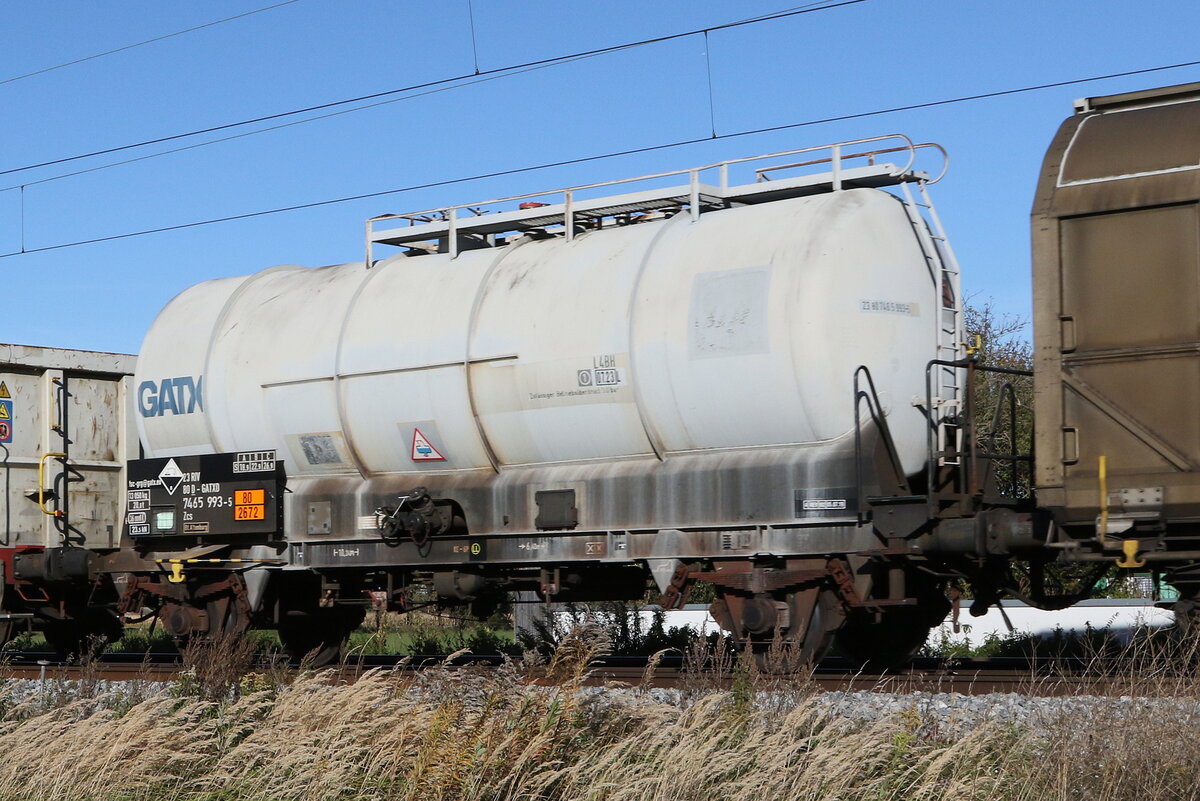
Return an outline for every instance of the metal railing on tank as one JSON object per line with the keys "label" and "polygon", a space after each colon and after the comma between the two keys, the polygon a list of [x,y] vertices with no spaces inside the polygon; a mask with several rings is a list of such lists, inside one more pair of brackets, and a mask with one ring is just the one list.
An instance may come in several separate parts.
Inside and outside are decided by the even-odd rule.
{"label": "metal railing on tank", "polygon": [[[827,157],[760,168],[755,170],[756,177],[759,182],[773,180],[767,175],[772,172],[826,164],[831,164],[836,189],[841,187],[839,179],[843,162],[851,160],[865,159],[869,165],[875,166],[877,157],[888,153],[905,152],[909,153],[909,159],[903,170],[907,171],[913,166],[917,150],[928,148],[936,149],[942,155],[943,167],[936,177],[928,178],[924,183],[931,184],[936,183],[943,178],[948,168],[949,157],[944,148],[935,143],[913,143],[906,137],[899,134],[821,146],[810,150],[831,149],[831,155]],[[902,137],[908,142],[905,146],[874,149],[855,153],[845,154],[841,152],[843,148],[852,145],[893,138]],[[804,150],[795,153],[808,151]]]}
{"label": "metal railing on tank", "polygon": [[[880,187],[911,182],[935,183],[945,175],[949,160],[944,149],[933,143],[917,143],[898,133],[711,163],[702,166],[427,209],[403,214],[384,214],[366,220],[366,267],[374,265],[374,245],[389,244],[416,251],[449,253],[453,259],[462,250],[504,244],[508,235],[562,236],[571,241],[579,233],[612,224],[637,222],[656,212],[678,213],[686,209],[694,221],[703,211],[750,203],[862,186]],[[933,176],[915,168],[918,154],[929,149],[941,156],[941,169]],[[731,183],[744,166],[790,157],[793,161],[756,167],[745,172],[746,184]],[[658,186],[612,195],[611,188],[655,182]],[[903,153],[902,163],[880,162],[880,156]],[[777,178],[769,174],[782,171],[801,173]],[[819,153],[824,155],[797,161],[794,156]],[[668,181],[684,175],[686,183]]]}
{"label": "metal railing on tank", "polygon": [[[1032,406],[1022,418],[1014,379],[1030,379],[1034,373],[1028,370],[980,365],[976,359],[953,360],[931,360],[926,367],[926,408],[930,422],[927,432],[927,469],[931,515],[947,500],[992,503],[1019,503],[1032,497],[1032,469],[1034,460],[1032,441]],[[933,403],[933,373],[939,367],[966,371],[963,404],[958,416],[939,418]],[[981,411],[979,395],[981,375],[1007,377],[999,383],[985,383],[984,390],[991,394]],[[980,412],[990,411],[989,428],[983,432],[979,425]]]}
{"label": "metal railing on tank", "polygon": [[862,408],[865,403],[871,421],[885,450],[896,484],[895,489],[903,496],[908,496],[910,492],[900,458],[888,425],[885,413],[869,369],[863,364],[854,371],[854,413],[856,505],[857,522],[861,526],[871,521],[866,508],[866,480],[863,467],[863,429]]}

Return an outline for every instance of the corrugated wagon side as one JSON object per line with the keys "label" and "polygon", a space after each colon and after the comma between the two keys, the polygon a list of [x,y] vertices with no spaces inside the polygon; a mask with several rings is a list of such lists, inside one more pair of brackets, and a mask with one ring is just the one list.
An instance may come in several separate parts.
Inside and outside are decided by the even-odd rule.
{"label": "corrugated wagon side", "polygon": [[0,569],[3,573],[0,598],[0,641],[7,641],[19,626],[29,624],[43,630],[50,645],[63,653],[78,652],[82,642],[93,635],[113,639],[120,636],[120,622],[108,606],[116,599],[110,579],[96,570],[96,556],[114,552],[121,544],[127,462],[140,454],[130,400],[135,359],[132,355],[0,344],[0,464],[4,485],[4,508],[0,520]]}

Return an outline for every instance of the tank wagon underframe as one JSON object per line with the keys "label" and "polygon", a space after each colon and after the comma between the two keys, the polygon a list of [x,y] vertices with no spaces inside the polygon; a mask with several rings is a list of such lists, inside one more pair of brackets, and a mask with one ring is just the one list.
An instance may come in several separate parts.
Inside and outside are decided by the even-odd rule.
{"label": "tank wagon underframe", "polygon": [[447,566],[475,566],[478,570],[503,565],[536,567],[573,563],[608,565],[671,559],[683,561],[782,558],[799,555],[817,555],[879,551],[882,545],[871,527],[848,521],[842,525],[729,527],[720,529],[668,529],[653,531],[586,531],[582,532],[452,537],[435,539],[423,544],[406,542],[390,545],[377,541],[350,540],[320,543],[297,543],[290,545],[290,566],[322,570],[365,566],[400,567],[419,570]]}
{"label": "tank wagon underframe", "polygon": [[[318,543],[332,536],[376,540],[381,535],[376,511],[397,506],[421,487],[435,503],[453,502],[463,529],[477,535],[563,533],[573,530],[637,530],[791,524],[853,519],[865,493],[873,492],[877,478],[859,490],[853,435],[826,443],[676,455],[662,461],[644,459],[506,469],[501,472],[469,471],[441,474],[383,476],[367,480],[348,478],[293,479],[288,483],[286,532],[288,541]],[[873,452],[875,436],[868,434],[859,446]]]}
{"label": "tank wagon underframe", "polygon": [[[419,567],[441,565],[551,565],[559,561],[613,563],[659,559],[697,560],[832,554],[880,549],[881,541],[870,526],[861,526],[858,516],[863,499],[880,493],[877,479],[860,489],[856,485],[854,437],[845,437],[833,442],[797,447],[676,456],[663,463],[626,462],[507,470],[499,475],[482,473],[419,477],[432,499],[451,498],[461,507],[466,529],[416,541],[409,535],[384,543],[373,511],[412,491],[416,477],[386,477],[366,483],[334,479],[305,479],[290,483],[288,539],[292,564],[317,569],[364,565]],[[361,528],[353,539],[343,536],[349,526],[333,524],[331,535],[320,533],[328,521],[359,521]],[[875,450],[873,432],[864,437],[868,452]]]}

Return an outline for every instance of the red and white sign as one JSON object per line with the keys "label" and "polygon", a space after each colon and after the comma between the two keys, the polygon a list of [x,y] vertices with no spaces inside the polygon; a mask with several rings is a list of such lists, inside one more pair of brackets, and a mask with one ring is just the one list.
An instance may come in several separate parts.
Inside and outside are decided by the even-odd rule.
{"label": "red and white sign", "polygon": [[411,455],[412,461],[445,461],[445,457],[436,449],[422,433],[419,429],[414,428]]}

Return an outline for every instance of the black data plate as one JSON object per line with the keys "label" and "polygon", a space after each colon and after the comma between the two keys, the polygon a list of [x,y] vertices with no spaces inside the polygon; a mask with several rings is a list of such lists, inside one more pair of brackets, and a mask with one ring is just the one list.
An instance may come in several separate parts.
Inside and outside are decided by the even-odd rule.
{"label": "black data plate", "polygon": [[132,460],[127,464],[126,532],[133,538],[160,536],[219,536],[272,533],[283,530],[283,495],[286,479],[282,461],[276,459],[276,451],[270,450]]}

